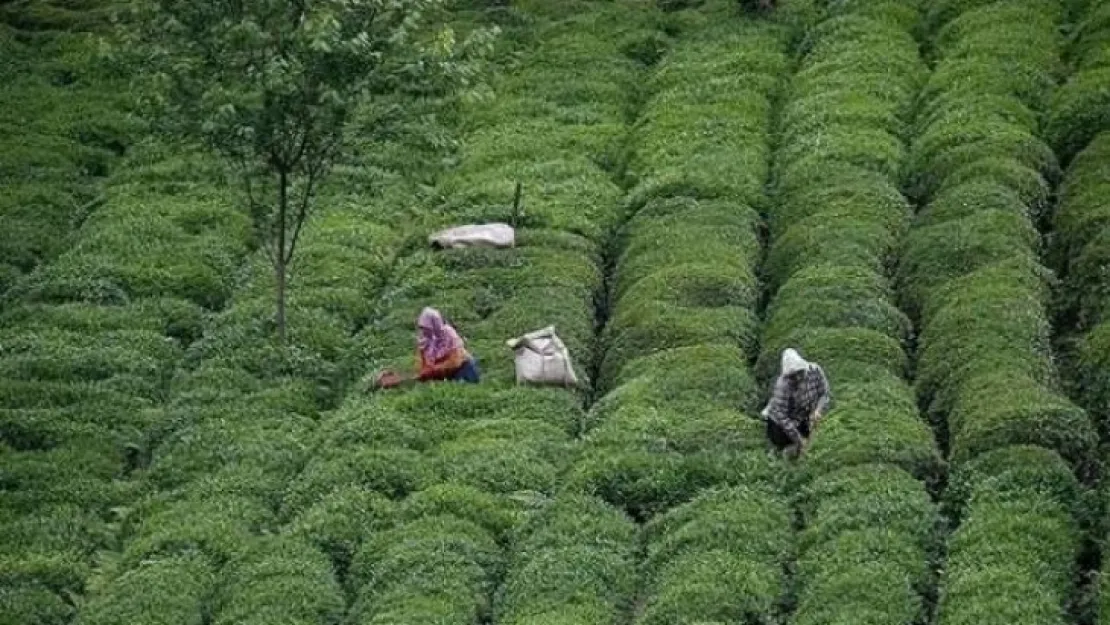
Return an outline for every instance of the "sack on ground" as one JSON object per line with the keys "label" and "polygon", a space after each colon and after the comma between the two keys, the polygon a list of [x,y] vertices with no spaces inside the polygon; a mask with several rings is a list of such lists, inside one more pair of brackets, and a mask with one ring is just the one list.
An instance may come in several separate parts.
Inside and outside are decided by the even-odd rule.
{"label": "sack on ground", "polygon": [[515,362],[516,380],[518,384],[527,383],[542,385],[560,385],[570,387],[578,384],[578,379],[574,370],[568,350],[560,338],[556,335],[554,325],[544,328],[507,341],[507,345],[515,351]]}
{"label": "sack on ground", "polygon": [[492,224],[470,225],[459,226],[437,232],[429,236],[429,242],[433,247],[444,248],[461,248],[474,247],[497,248],[509,248],[515,246],[515,230],[507,224],[501,223],[490,223]]}

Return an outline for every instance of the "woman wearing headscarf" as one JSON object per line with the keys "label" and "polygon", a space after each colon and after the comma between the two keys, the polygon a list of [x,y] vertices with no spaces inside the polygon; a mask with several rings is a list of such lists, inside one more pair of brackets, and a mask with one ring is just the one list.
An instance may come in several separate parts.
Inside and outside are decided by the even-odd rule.
{"label": "woman wearing headscarf", "polygon": [[767,423],[767,436],[780,451],[785,449],[789,455],[800,455],[814,426],[826,414],[832,398],[830,386],[823,370],[819,365],[805,361],[796,350],[789,348],[783,351],[781,359],[781,372],[775,382],[770,400],[761,413]]}
{"label": "woman wearing headscarf", "polygon": [[417,345],[418,381],[451,380],[475,383],[479,382],[479,373],[475,360],[465,347],[465,343],[453,327],[446,322],[439,311],[431,307],[423,309],[417,320],[418,336]]}

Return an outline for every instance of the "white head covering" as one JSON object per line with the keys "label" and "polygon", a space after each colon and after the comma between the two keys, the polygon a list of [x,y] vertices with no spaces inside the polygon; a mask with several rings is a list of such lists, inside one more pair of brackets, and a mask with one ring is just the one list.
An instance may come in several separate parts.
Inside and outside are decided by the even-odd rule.
{"label": "white head covering", "polygon": [[794,372],[808,369],[810,365],[806,360],[804,360],[796,350],[792,348],[788,348],[782,352],[781,367],[783,375],[789,375]]}

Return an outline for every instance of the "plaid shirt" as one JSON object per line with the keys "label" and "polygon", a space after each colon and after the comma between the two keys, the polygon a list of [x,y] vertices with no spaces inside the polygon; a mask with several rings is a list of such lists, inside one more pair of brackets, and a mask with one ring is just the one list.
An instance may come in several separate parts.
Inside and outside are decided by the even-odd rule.
{"label": "plaid shirt", "polygon": [[795,442],[800,441],[799,425],[811,419],[816,411],[823,415],[831,401],[831,390],[821,366],[813,364],[805,373],[799,383],[794,383],[784,376],[779,376],[773,388],[772,396],[763,413],[765,417],[776,424]]}

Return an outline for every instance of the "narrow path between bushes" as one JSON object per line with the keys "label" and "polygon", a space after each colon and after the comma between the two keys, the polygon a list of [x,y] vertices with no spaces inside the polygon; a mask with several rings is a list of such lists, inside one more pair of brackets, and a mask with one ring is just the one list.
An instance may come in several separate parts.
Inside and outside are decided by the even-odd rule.
{"label": "narrow path between bushes", "polygon": [[[639,120],[650,97],[650,74],[655,66],[666,57],[668,42],[664,41],[662,33],[654,33],[639,45],[625,52],[641,67],[643,79],[635,82],[628,100],[626,119],[628,129],[621,142],[620,157],[614,165],[606,169],[615,185],[621,189],[620,218],[612,224],[601,242],[601,263],[602,279],[594,298],[595,318],[593,342],[588,370],[590,386],[584,398],[583,409],[588,412],[607,392],[603,380],[608,344],[609,323],[613,313],[618,265],[624,250],[622,243],[625,228],[635,213],[627,203],[628,197],[638,182],[630,172],[630,164],[635,148],[633,127]],[[617,622],[622,625],[634,625],[639,622],[649,600],[644,579],[638,579],[634,596],[630,598],[628,609]],[[640,531],[635,552],[636,562],[646,561],[647,545]],[[580,441],[586,432],[579,430],[577,434]]]}
{"label": "narrow path between bushes", "polygon": [[[610,226],[599,243],[601,280],[593,298],[594,310],[593,340],[586,369],[590,384],[583,397],[583,407],[587,412],[606,392],[602,385],[602,375],[607,346],[606,334],[612,312],[617,265],[623,250],[621,243],[622,231],[633,215],[627,203],[627,197],[637,182],[629,169],[634,148],[632,128],[639,119],[650,95],[648,88],[650,72],[662,59],[666,53],[666,44],[661,33],[652,33],[637,44],[627,47],[624,53],[638,65],[644,79],[633,82],[627,101],[625,118],[627,129],[618,149],[619,158],[603,167],[612,181],[622,192],[621,204],[614,208],[621,214]],[[582,437],[585,432],[579,431],[577,436]]]}

